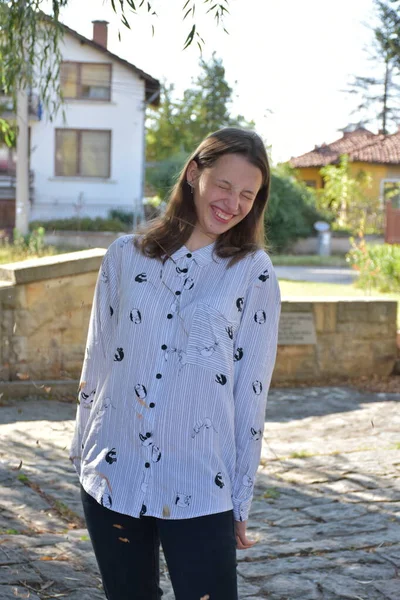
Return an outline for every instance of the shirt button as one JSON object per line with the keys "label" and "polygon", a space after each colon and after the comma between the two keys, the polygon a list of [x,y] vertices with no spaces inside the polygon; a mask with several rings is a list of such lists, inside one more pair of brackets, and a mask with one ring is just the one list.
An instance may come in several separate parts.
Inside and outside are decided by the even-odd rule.
{"label": "shirt button", "polygon": [[147,432],[146,435],[147,438],[150,438],[151,437],[151,433],[149,432]]}
{"label": "shirt button", "polygon": [[173,316],[170,312],[168,315],[167,313],[167,318],[170,319],[174,318],[173,317]]}
{"label": "shirt button", "polygon": [[150,408],[154,408],[155,407],[155,403],[151,402],[149,405]]}
{"label": "shirt button", "polygon": [[189,258],[193,257],[192,256],[192,254],[191,253],[187,253],[186,257]]}
{"label": "shirt button", "polygon": [[167,345],[165,344],[164,343],[161,347],[162,350],[166,350],[167,349]]}
{"label": "shirt button", "polygon": [[157,373],[156,376],[157,379],[161,379],[162,378],[162,374],[161,373]]}
{"label": "shirt button", "polygon": [[145,465],[146,468],[149,468],[150,467],[150,463],[148,462],[146,462]]}
{"label": "shirt button", "polygon": [[179,290],[175,292],[175,295],[179,296],[180,294],[181,296],[181,290],[180,292]]}

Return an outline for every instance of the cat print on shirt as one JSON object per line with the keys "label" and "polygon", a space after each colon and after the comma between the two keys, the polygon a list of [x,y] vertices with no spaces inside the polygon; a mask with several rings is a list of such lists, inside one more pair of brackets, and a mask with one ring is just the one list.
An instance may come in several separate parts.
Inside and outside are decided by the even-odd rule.
{"label": "cat print on shirt", "polygon": [[259,277],[258,279],[263,282],[267,281],[269,278],[269,270],[267,269],[265,269]]}
{"label": "cat print on shirt", "polygon": [[232,340],[233,338],[233,327],[231,326],[227,326],[225,329],[227,333],[229,338]]}
{"label": "cat print on shirt", "polygon": [[220,384],[223,385],[225,385],[227,382],[227,377],[223,374],[216,374],[216,376],[215,381]]}
{"label": "cat print on shirt", "polygon": [[218,472],[214,479],[215,483],[218,487],[222,489],[225,485],[224,481],[223,480],[222,473],[220,472]]}
{"label": "cat print on shirt", "polygon": [[212,345],[208,346],[201,347],[197,347],[198,352],[204,357],[209,357],[213,355],[219,344],[217,340],[215,339],[214,343]]}
{"label": "cat print on shirt", "polygon": [[243,311],[244,298],[243,297],[239,297],[236,301],[236,306],[238,311],[241,312]]}
{"label": "cat print on shirt", "polygon": [[191,495],[189,495],[178,492],[176,495],[175,501],[175,505],[180,507],[185,508],[189,506],[191,502]]}
{"label": "cat print on shirt", "polygon": [[252,386],[253,390],[256,395],[260,395],[262,391],[263,387],[261,381],[257,380],[255,380],[252,384]]}
{"label": "cat print on shirt", "polygon": [[85,408],[90,409],[92,406],[96,390],[94,389],[88,394],[83,391],[80,392],[80,395],[82,403]]}
{"label": "cat print on shirt", "polygon": [[253,428],[251,428],[251,439],[254,441],[259,441],[262,437],[263,432],[262,431],[261,429],[257,430],[256,430]]}
{"label": "cat print on shirt", "polygon": [[179,277],[185,277],[188,272],[188,268],[186,267],[182,268],[178,267],[176,267],[176,271]]}
{"label": "cat print on shirt", "polygon": [[198,420],[193,427],[191,438],[195,438],[197,434],[199,434],[202,429],[208,429],[212,428],[216,433],[218,433],[212,422],[210,418],[206,417],[206,418]]}
{"label": "cat print on shirt", "polygon": [[105,269],[103,268],[101,272],[101,281],[106,284],[108,283],[109,279],[108,275]]}
{"label": "cat print on shirt", "polygon": [[243,357],[243,349],[244,348],[238,347],[235,352],[234,356],[234,360],[235,362],[240,361]]}
{"label": "cat print on shirt", "polygon": [[259,324],[264,324],[266,321],[266,315],[265,311],[261,310],[260,310],[256,312],[254,316],[254,321]]}
{"label": "cat print on shirt", "polygon": [[135,276],[135,281],[139,283],[147,282],[147,274],[144,272],[143,272]]}
{"label": "cat print on shirt", "polygon": [[117,348],[117,350],[115,354],[114,355],[114,360],[115,362],[119,362],[123,360],[124,356],[124,353],[123,348]]}
{"label": "cat print on shirt", "polygon": [[109,450],[105,456],[105,458],[106,462],[111,465],[117,461],[116,451],[113,447],[110,451]]}
{"label": "cat print on shirt", "polygon": [[140,324],[142,320],[141,313],[139,309],[135,308],[130,311],[130,315],[129,316],[131,321],[135,324]]}
{"label": "cat print on shirt", "polygon": [[146,387],[142,384],[136,384],[134,390],[136,395],[139,399],[144,400],[147,396],[147,392]]}
{"label": "cat print on shirt", "polygon": [[110,313],[110,317],[112,317],[114,313],[114,310],[112,306],[110,304],[109,309]]}
{"label": "cat print on shirt", "polygon": [[194,281],[192,277],[187,277],[184,282],[183,288],[186,290],[190,290],[193,289],[194,285]]}

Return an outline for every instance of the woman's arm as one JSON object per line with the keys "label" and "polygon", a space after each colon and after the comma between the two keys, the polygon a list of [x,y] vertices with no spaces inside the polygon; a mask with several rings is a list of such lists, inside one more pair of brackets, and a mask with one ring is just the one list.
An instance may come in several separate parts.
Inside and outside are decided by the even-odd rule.
{"label": "woman's arm", "polygon": [[90,319],[84,360],[78,392],[78,403],[74,436],[70,451],[70,458],[79,475],[80,467],[83,435],[95,397],[100,375],[105,373],[110,354],[110,348],[114,327],[118,320],[119,304],[119,281],[118,264],[116,255],[120,249],[115,241],[109,248],[104,256],[99,272],[95,289]]}
{"label": "woman's arm", "polygon": [[247,521],[253,495],[254,481],[260,460],[267,396],[276,357],[278,330],[280,311],[280,292],[278,282],[269,257],[264,253],[256,257],[250,285],[244,301],[243,315],[235,342],[234,399],[235,405],[236,470],[232,496],[235,521]]}

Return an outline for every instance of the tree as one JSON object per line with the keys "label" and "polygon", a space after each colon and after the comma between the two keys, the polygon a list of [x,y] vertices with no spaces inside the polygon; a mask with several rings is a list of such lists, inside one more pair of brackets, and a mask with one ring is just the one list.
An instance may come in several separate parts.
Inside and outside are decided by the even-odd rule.
{"label": "tree", "polygon": [[349,227],[353,229],[358,227],[362,216],[369,216],[379,209],[379,200],[373,200],[368,198],[368,190],[371,186],[372,182],[372,176],[367,172],[360,170],[354,178],[349,165],[349,159],[347,155],[341,155],[339,165],[328,165],[319,170],[324,182],[324,187],[319,195],[318,202],[319,208],[327,213],[331,218],[335,218],[339,226],[344,227]]}
{"label": "tree", "polygon": [[380,124],[380,131],[385,135],[389,133],[390,124],[396,124],[400,114],[399,94],[400,90],[400,43],[399,39],[400,31],[400,18],[395,5],[400,5],[400,0],[374,0],[377,11],[378,25],[374,28],[373,51],[371,58],[380,73],[378,76],[356,76],[349,86],[348,92],[361,96],[361,101],[355,112],[368,116],[363,119],[364,124],[376,119]]}
{"label": "tree", "polygon": [[190,153],[206,135],[224,126],[234,126],[252,128],[255,123],[246,121],[242,115],[232,116],[230,112],[233,91],[225,79],[225,71],[222,61],[213,53],[211,61],[200,60],[200,74],[193,82],[193,86],[184,92],[182,98],[173,99],[174,85],[163,84],[161,92],[161,100],[160,107],[156,110],[150,110],[147,131],[147,160],[152,161],[162,161],[171,158],[180,153]]}
{"label": "tree", "polygon": [[[42,10],[45,0],[0,0],[0,71],[2,87],[6,94],[15,95],[17,88],[29,89],[36,88],[49,117],[58,111],[61,101],[61,94],[59,85],[60,47],[63,31],[60,21],[60,11],[73,0],[52,0],[52,9],[50,15],[46,15]],[[223,26],[224,15],[228,12],[229,0],[221,0],[215,3],[210,0],[181,0],[182,19],[187,20],[192,18],[193,24],[184,43],[185,48],[195,41],[201,48],[204,42],[199,32],[195,20],[196,10],[201,6]],[[123,26],[130,28],[129,16],[146,11],[156,18],[156,13],[153,8],[153,1],[135,0],[106,0],[120,19]]]}

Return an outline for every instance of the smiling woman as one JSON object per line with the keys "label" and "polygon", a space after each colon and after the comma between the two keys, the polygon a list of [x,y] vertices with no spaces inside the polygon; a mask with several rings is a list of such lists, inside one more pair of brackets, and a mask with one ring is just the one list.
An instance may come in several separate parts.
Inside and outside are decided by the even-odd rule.
{"label": "smiling woman", "polygon": [[[160,599],[159,576],[159,547],[162,543],[176,600],[198,600],[203,597],[237,600],[236,549],[245,550],[255,544],[247,537],[246,528],[261,451],[266,401],[276,355],[281,292],[270,259],[264,249],[263,217],[268,198],[270,174],[266,151],[260,138],[254,132],[229,128],[210,134],[189,158],[170,197],[166,213],[133,236],[120,237],[108,248],[98,279],[89,330],[86,358],[82,371],[76,429],[70,456],[80,476],[85,514],[108,600],[127,600],[133,597],[148,600]],[[115,531],[116,518],[126,531],[123,545]]]}

